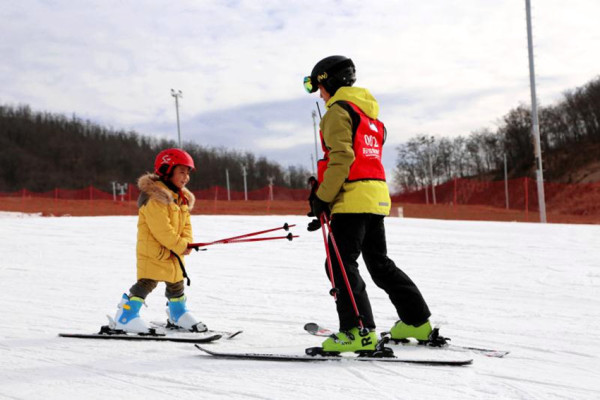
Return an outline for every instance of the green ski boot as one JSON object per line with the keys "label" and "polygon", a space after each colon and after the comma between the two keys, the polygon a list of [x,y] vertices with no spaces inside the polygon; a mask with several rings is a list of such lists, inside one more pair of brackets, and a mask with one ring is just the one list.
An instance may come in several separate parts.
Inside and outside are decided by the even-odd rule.
{"label": "green ski boot", "polygon": [[419,341],[428,341],[431,333],[432,329],[430,322],[428,321],[418,326],[409,325],[399,320],[390,330],[391,340],[398,341],[405,341],[409,339],[409,338],[413,338]]}
{"label": "green ski boot", "polygon": [[342,331],[331,336],[322,343],[322,352],[334,355],[344,352],[370,352],[375,350],[378,341],[376,332],[368,330],[362,333],[360,328],[355,327],[347,331]]}

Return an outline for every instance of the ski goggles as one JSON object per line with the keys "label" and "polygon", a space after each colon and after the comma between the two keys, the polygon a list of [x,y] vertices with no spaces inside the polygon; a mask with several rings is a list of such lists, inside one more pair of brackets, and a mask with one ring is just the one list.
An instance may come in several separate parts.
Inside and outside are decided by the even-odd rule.
{"label": "ski goggles", "polygon": [[305,78],[304,76],[303,84],[305,89],[307,93],[313,93],[317,91],[318,86],[313,86],[313,84],[310,76],[306,76]]}

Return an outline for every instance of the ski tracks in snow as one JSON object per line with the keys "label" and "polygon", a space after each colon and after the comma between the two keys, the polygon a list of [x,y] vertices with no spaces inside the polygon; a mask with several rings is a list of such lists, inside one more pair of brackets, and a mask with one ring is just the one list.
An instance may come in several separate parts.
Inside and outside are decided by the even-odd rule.
{"label": "ski tracks in snow", "polygon": [[[20,254],[0,263],[0,307],[4,312],[0,335],[0,397],[20,399],[117,398],[129,392],[146,399],[161,399],[176,393],[181,397],[269,399],[324,397],[332,400],[364,397],[466,399],[496,398],[519,399],[600,399],[599,357],[600,351],[600,300],[597,284],[600,268],[598,241],[600,226],[444,221],[387,218],[386,222],[389,255],[417,283],[431,307],[433,324],[442,323],[442,335],[453,338],[452,343],[511,350],[504,359],[493,359],[472,353],[473,365],[461,368],[377,364],[328,363],[305,365],[209,359],[198,355],[192,345],[157,343],[96,343],[55,337],[61,331],[93,332],[106,323],[105,314],[113,314],[121,295],[135,280],[135,217],[15,218],[0,214],[0,232],[10,232],[0,243],[2,254]],[[193,284],[186,288],[190,308],[213,329],[245,329],[240,338],[210,344],[220,351],[266,350],[300,354],[304,348],[319,345],[322,339],[309,336],[301,330],[305,321],[318,321],[333,327],[338,323],[324,270],[324,249],[319,232],[310,234],[303,229],[308,219],[302,217],[192,216],[196,240],[203,241],[296,222],[294,232],[301,236],[293,242],[230,244],[191,254],[185,262]],[[389,329],[398,317],[385,294],[374,285],[360,259],[379,330]],[[142,311],[147,320],[164,320],[164,286],[157,287]],[[36,243],[34,251],[23,244],[28,242]]]}

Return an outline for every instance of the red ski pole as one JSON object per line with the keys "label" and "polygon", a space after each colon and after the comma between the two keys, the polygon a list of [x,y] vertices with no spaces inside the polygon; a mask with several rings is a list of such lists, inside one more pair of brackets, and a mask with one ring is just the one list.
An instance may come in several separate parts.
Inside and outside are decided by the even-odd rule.
{"label": "red ski pole", "polygon": [[327,234],[324,222],[323,217],[320,217],[321,223],[322,232],[326,253],[326,259],[328,268],[328,272],[332,288],[329,293],[333,296],[335,301],[337,301],[337,294],[339,293],[339,289],[335,287],[335,282],[333,272],[331,257],[327,240]]}
{"label": "red ski pole", "polygon": [[283,236],[274,237],[256,238],[248,238],[244,239],[232,240],[225,242],[213,243],[203,244],[199,243],[197,247],[204,247],[208,245],[219,244],[230,244],[248,242],[253,242],[273,240],[284,239],[291,241],[295,238],[299,237],[298,235],[294,235],[291,233],[287,234],[289,235]]}
{"label": "red ski pole", "polygon": [[271,232],[283,229],[283,230],[288,231],[290,228],[295,226],[295,224],[289,225],[286,223],[281,227],[275,228],[254,232],[236,236],[220,239],[212,242],[198,243],[194,243],[188,244],[188,248],[192,248],[205,247],[210,245],[219,244],[224,244],[236,241],[240,242],[239,239],[247,238],[253,236]]}
{"label": "red ski pole", "polygon": [[[328,217],[323,213],[320,217],[321,223],[323,228],[323,232],[325,232],[324,225],[326,225],[329,232],[329,238],[330,238],[340,267],[350,299],[361,330],[364,330],[364,325],[356,303],[346,272],[346,271],[333,234]],[[332,282],[333,285],[333,275],[330,256],[329,247],[326,241],[325,245]],[[334,287],[335,288],[331,290],[338,290]]]}

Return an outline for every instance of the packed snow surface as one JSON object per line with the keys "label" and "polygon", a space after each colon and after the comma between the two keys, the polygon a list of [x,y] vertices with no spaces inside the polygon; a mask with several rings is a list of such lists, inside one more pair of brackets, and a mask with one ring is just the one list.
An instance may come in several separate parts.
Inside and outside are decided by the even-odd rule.
{"label": "packed snow surface", "polygon": [[[408,357],[473,358],[473,364],[464,368],[366,362],[289,363],[214,359],[201,353],[190,344],[86,340],[57,337],[59,332],[91,333],[107,322],[106,314],[113,316],[121,296],[135,282],[136,217],[79,217],[47,218],[6,213],[0,214],[0,308],[3,312],[0,328],[0,399],[112,399],[129,398],[146,399],[185,398],[212,399],[359,399],[600,399],[600,226],[450,221],[387,218],[388,255],[418,284],[433,312],[432,320],[454,344],[511,350],[506,358],[489,358],[479,354],[418,348],[395,348],[396,354]],[[338,321],[324,268],[324,250],[321,232],[306,232],[307,217],[193,216],[195,240],[203,242],[283,225],[298,224],[292,231],[300,235],[299,239],[214,246],[187,257],[187,269],[193,284],[186,288],[189,308],[212,329],[244,329],[239,337],[205,345],[217,351],[303,353],[304,348],[319,345],[323,339],[305,334],[302,326],[311,320],[335,329]],[[362,265],[379,330],[388,330],[398,318],[386,295],[374,285]],[[164,285],[160,285],[148,298],[141,314],[149,321],[165,319]]]}

